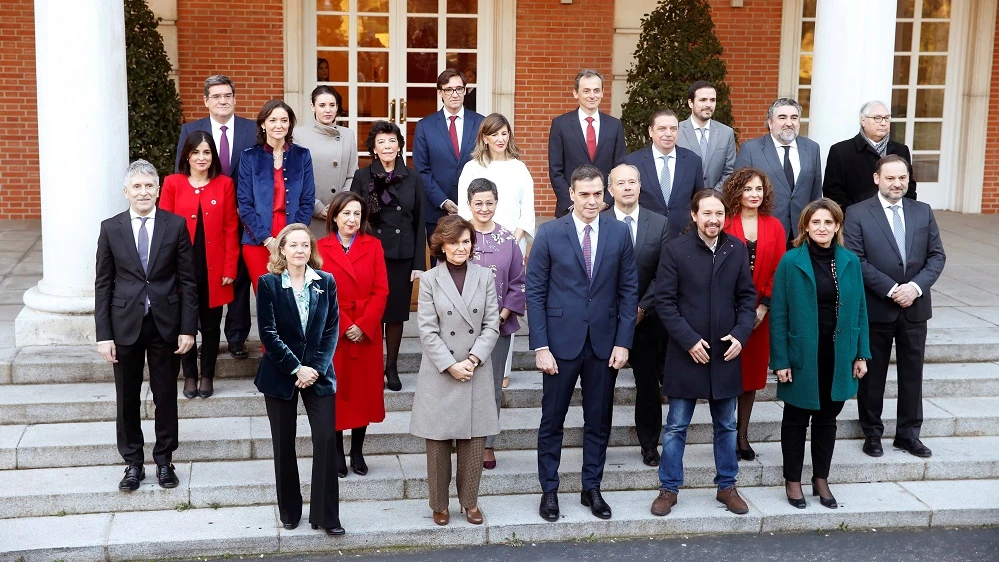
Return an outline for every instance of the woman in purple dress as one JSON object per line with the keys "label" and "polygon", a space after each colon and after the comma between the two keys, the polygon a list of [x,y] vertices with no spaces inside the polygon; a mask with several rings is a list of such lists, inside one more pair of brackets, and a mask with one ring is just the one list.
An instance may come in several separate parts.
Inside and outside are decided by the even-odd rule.
{"label": "woman in purple dress", "polygon": [[[513,334],[520,329],[519,317],[524,315],[526,306],[524,256],[513,233],[493,221],[499,192],[494,182],[480,177],[470,182],[467,192],[468,204],[471,210],[471,222],[476,231],[472,262],[490,269],[495,280],[500,312],[499,338],[491,354],[492,365],[495,385],[495,401],[498,415],[501,407],[503,378],[506,371],[506,364]],[[484,469],[493,469],[496,465],[494,443],[497,435],[486,437],[483,465]]]}

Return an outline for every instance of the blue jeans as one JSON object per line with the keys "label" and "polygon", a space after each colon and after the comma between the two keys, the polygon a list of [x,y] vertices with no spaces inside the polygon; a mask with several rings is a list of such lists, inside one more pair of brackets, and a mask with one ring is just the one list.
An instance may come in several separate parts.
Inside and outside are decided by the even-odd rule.
{"label": "blue jeans", "polygon": [[[683,456],[686,443],[687,432],[697,400],[671,397],[662,439],[663,448],[659,466],[660,489],[676,493],[683,484]],[[738,462],[736,454],[737,433],[736,424],[736,411],[737,398],[709,400],[713,428],[713,447],[716,475],[714,482],[720,490],[735,486],[738,472]]]}

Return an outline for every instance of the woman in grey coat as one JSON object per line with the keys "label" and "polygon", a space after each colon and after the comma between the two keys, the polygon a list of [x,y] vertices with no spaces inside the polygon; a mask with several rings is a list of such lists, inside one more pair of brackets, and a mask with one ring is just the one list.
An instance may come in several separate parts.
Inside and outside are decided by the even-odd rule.
{"label": "woman in grey coat", "polygon": [[469,222],[455,215],[441,217],[430,243],[430,251],[439,261],[437,266],[420,277],[418,320],[423,355],[412,408],[411,433],[426,440],[429,501],[435,523],[445,526],[450,521],[448,511],[452,440],[457,444],[457,486],[459,501],[469,523],[482,524],[483,515],[477,504],[479,483],[482,471],[485,437],[499,433],[498,417],[496,412],[490,355],[499,335],[499,312],[494,279],[489,270],[469,262],[474,244],[474,229]]}

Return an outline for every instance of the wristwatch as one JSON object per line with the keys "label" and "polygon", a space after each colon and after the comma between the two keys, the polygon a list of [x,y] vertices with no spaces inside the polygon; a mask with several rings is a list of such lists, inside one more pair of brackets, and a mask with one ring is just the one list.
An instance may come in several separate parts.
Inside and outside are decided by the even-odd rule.
{"label": "wristwatch", "polygon": [[470,357],[469,360],[470,361],[472,362],[473,366],[473,368],[477,368],[481,363],[481,361],[474,359]]}

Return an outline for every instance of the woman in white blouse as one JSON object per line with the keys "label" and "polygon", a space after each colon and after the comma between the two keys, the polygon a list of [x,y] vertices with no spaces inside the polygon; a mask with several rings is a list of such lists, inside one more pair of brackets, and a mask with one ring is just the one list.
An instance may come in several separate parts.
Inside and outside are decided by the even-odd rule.
{"label": "woman in white blouse", "polygon": [[458,215],[467,220],[473,216],[467,201],[467,189],[472,180],[484,177],[496,184],[499,194],[493,221],[512,232],[520,245],[522,251],[526,250],[526,237],[535,235],[534,182],[526,166],[519,158],[520,154],[509,121],[501,114],[493,113],[483,119],[477,135],[476,144],[471,160],[464,166],[458,182]]}

